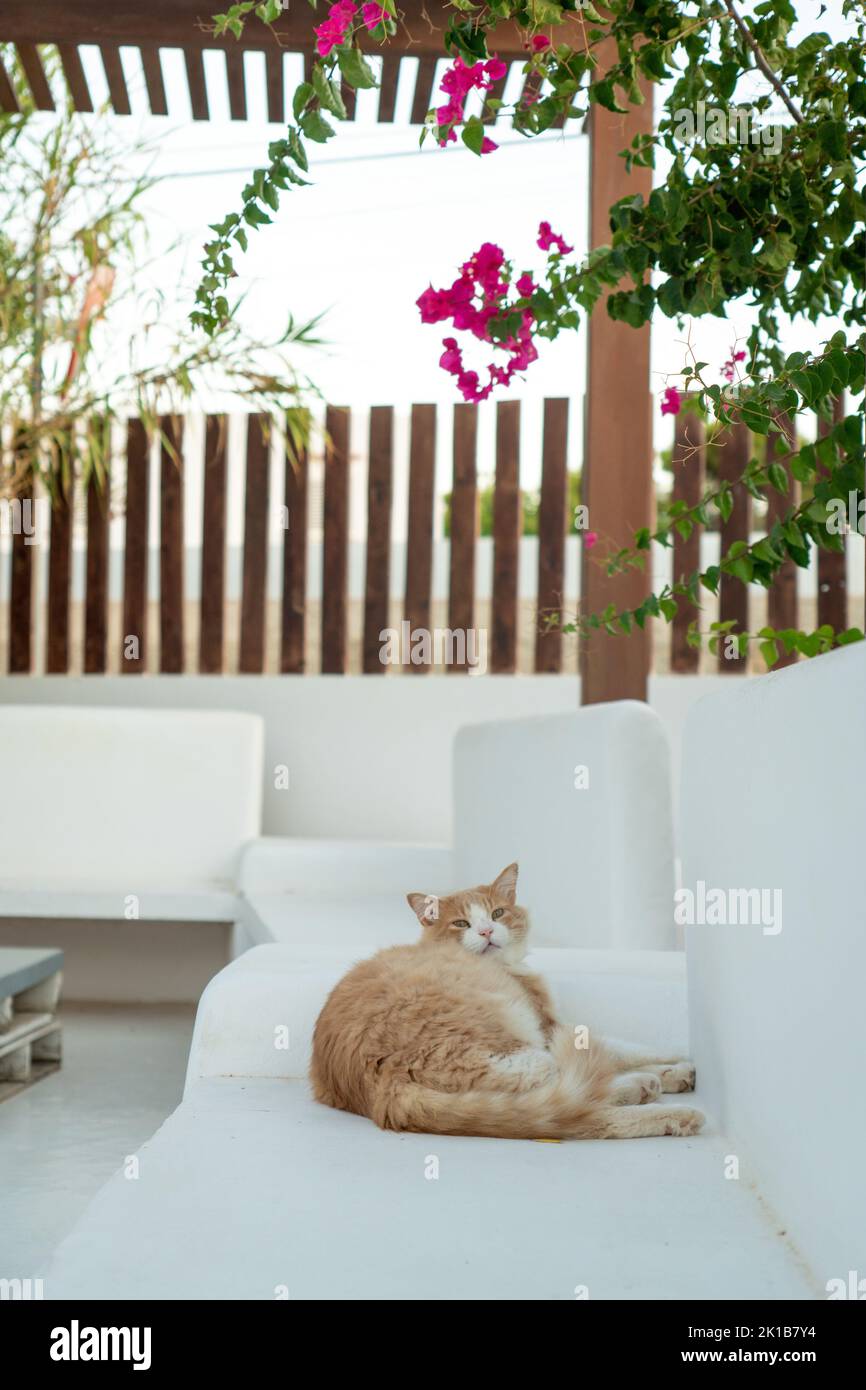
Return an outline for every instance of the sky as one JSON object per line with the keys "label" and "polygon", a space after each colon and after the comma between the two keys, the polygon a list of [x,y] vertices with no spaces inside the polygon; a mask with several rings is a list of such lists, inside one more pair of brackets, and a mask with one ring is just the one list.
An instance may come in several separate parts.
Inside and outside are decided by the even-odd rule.
{"label": "sky", "polygon": [[[321,313],[326,349],[299,359],[330,402],[354,405],[458,400],[454,383],[437,365],[445,326],[422,326],[414,300],[428,284],[450,284],[459,265],[485,240],[497,241],[519,268],[541,267],[544,258],[535,245],[538,223],[546,219],[582,254],[587,248],[587,140],[576,124],[529,141],[503,129],[498,152],[480,159],[458,145],[441,150],[429,143],[418,150],[418,130],[407,125],[414,60],[405,60],[394,127],[375,124],[376,92],[360,92],[357,122],[344,124],[326,147],[313,146],[312,184],[285,197],[274,225],[254,234],[234,288],[246,297],[241,315],[251,331],[262,338],[281,332],[290,314],[302,321]],[[223,55],[215,51],[204,57],[212,120],[192,122],[180,50],[162,51],[170,117],[150,117],[136,50],[121,50],[134,116],[113,119],[126,138],[147,142],[146,166],[158,181],[145,198],[151,259],[143,274],[169,290],[167,311],[183,329],[208,224],[236,208],[250,170],[264,162],[266,146],[282,129],[266,122],[263,55],[246,55],[251,120],[230,121]],[[667,380],[684,366],[686,335],[698,357],[720,369],[732,347],[746,339],[752,320],[748,306],[737,304],[726,322],[710,317],[690,323],[684,334],[675,322],[658,315],[653,323],[651,388],[658,402]],[[541,358],[511,393],[526,401],[532,418],[544,396],[582,396],[585,373],[585,329],[541,346]],[[844,31],[839,0],[821,17],[821,5],[800,0],[800,35],[821,26],[835,34]],[[787,326],[785,350],[808,349],[837,326]],[[97,49],[84,49],[82,56],[94,98],[108,94]],[[670,444],[672,423],[655,408],[656,447]],[[288,94],[301,78],[300,58],[284,58]]]}

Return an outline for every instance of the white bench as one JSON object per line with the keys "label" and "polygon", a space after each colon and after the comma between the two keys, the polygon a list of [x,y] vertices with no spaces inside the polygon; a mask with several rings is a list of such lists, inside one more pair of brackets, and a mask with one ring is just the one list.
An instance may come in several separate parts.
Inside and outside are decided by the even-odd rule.
{"label": "white bench", "polygon": [[0,800],[0,917],[221,922],[234,923],[236,910],[235,879],[240,848],[261,832],[263,728],[260,718],[245,713],[44,706],[1,706],[0,711],[0,755],[5,793]]}
{"label": "white bench", "polygon": [[[520,898],[531,907],[535,945],[666,951],[674,946],[673,896],[674,868],[669,751],[662,723],[646,705],[628,701],[575,711],[567,715],[469,725],[458,732],[453,749],[454,847],[351,841],[269,839],[250,844],[242,853],[238,880],[248,944],[269,942],[385,945],[414,939],[417,927],[404,895],[413,890],[437,894],[489,880],[507,863],[520,860]],[[423,795],[425,784],[440,773],[425,760],[423,736],[419,734],[417,764],[407,768],[406,796]],[[349,794],[364,796],[360,785]]]}

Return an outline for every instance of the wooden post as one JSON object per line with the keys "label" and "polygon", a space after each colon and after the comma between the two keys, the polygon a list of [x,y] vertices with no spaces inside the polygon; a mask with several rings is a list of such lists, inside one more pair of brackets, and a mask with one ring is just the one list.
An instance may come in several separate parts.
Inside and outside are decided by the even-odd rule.
{"label": "wooden post", "polygon": [[[719,478],[732,484],[733,509],[728,519],[720,526],[720,558],[739,540],[748,542],[751,522],[751,497],[744,484],[733,485],[745,470],[749,459],[750,438],[748,429],[740,422],[716,436],[714,442],[718,444]],[[718,646],[718,669],[720,673],[746,675],[748,658],[731,655],[726,637],[749,629],[749,588],[734,576],[722,573],[719,589],[719,621],[734,621],[734,626],[730,634],[721,635]]]}
{"label": "wooden post", "polygon": [[[841,551],[831,551],[818,548],[817,573],[818,592],[817,611],[817,627],[828,623],[836,632],[845,630],[848,626],[846,567],[846,547],[843,533]],[[819,417],[818,422],[818,438],[826,437],[836,423],[840,422],[844,416],[844,399],[840,396],[834,400],[831,422]]]}
{"label": "wooden post", "polygon": [[503,401],[497,406],[496,463],[493,517],[493,535],[494,543],[491,630],[491,673],[496,674],[515,673],[517,653],[517,617],[519,552],[522,512],[519,479],[520,431],[520,401]]}
{"label": "wooden post", "polygon": [[184,632],[183,604],[184,600],[183,465],[183,438],[182,421],[177,417],[165,417],[161,422],[162,433],[160,483],[160,672],[164,674],[180,674],[184,668],[183,636]]}
{"label": "wooden post", "polygon": [[381,633],[388,625],[390,574],[392,484],[392,457],[393,411],[391,407],[371,407],[369,435],[367,534],[363,639],[362,646],[362,669],[365,674],[385,674],[385,669],[380,654],[382,643]]}
{"label": "wooden post", "polygon": [[567,443],[569,403],[567,399],[546,399],[544,405],[544,420],[542,470],[538,530],[538,561],[535,672],[559,673],[562,663],[562,634],[556,627],[544,631],[544,616],[546,612],[556,613],[562,619],[565,581],[565,553],[567,486]]}
{"label": "wooden post", "polygon": [[[787,470],[789,478],[789,492],[785,496],[771,487],[767,490],[767,524],[768,530],[797,505],[799,486],[790,471],[788,463],[791,451],[797,447],[795,426],[788,415],[781,415],[777,418],[780,429],[767,434],[766,463],[779,463]],[[798,628],[798,567],[792,559],[786,558],[777,572],[767,595],[767,609],[768,625],[777,630]],[[773,669],[796,663],[798,652],[785,653],[782,649]],[[787,454],[781,455],[775,451],[779,439],[785,439],[789,446]]]}
{"label": "wooden post", "polygon": [[226,500],[227,465],[226,459],[227,419],[225,415],[209,415],[206,420],[204,465],[199,650],[199,671],[203,674],[221,674],[223,669],[225,570]]}
{"label": "wooden post", "polygon": [[[468,647],[470,630],[474,628],[475,559],[478,524],[478,506],[476,461],[477,405],[461,404],[454,407],[453,480],[450,525],[450,560],[448,625],[452,632],[462,632]],[[466,662],[455,661],[447,667],[448,673],[465,672],[468,668]]]}
{"label": "wooden post", "polygon": [[[650,325],[635,329],[609,318],[604,295],[591,315],[589,331],[586,428],[581,500],[588,508],[589,528],[600,536],[599,550],[582,552],[581,614],[601,612],[612,601],[618,610],[637,607],[650,591],[650,574],[635,569],[609,579],[595,556],[631,543],[635,530],[652,526],[654,513],[652,408],[650,393]],[[644,84],[645,104],[618,115],[594,104],[590,114],[590,248],[610,242],[609,209],[622,196],[640,194],[647,200],[652,188],[652,170],[635,167],[628,176],[619,153],[628,147],[635,135],[653,132],[652,84]],[[650,658],[650,624],[644,630],[614,637],[596,632],[580,649],[581,701],[585,704],[625,698],[645,699]],[[603,72],[615,58],[615,50],[608,40],[596,50]]]}
{"label": "wooden post", "polygon": [[348,551],[350,414],[348,408],[328,407],[326,414],[326,435],[323,536],[321,639],[321,674],[343,674],[346,667]]}
{"label": "wooden post", "polygon": [[120,670],[122,674],[137,674],[146,671],[146,660],[149,503],[149,442],[143,421],[137,417],[128,421],[124,556],[123,626],[121,636]]}
{"label": "wooden post", "polygon": [[[675,420],[675,439],[672,459],[673,475],[672,498],[684,501],[690,509],[698,504],[703,494],[705,471],[705,432],[703,419],[683,410]],[[699,668],[700,650],[688,644],[687,635],[690,623],[700,616],[683,598],[678,598],[678,611],[671,624],[671,672],[697,675]],[[700,550],[703,527],[696,524],[687,539],[674,529],[673,536],[673,578],[676,583],[700,568]]]}
{"label": "wooden post", "polygon": [[[410,632],[416,629],[429,630],[431,602],[436,438],[437,415],[435,405],[417,404],[412,406],[410,446],[410,463],[405,598],[405,617],[410,624]],[[407,673],[421,674],[430,670],[429,665],[420,662],[406,666]]]}
{"label": "wooden post", "polygon": [[248,417],[245,492],[243,570],[242,582],[239,669],[241,674],[260,674],[264,668],[269,489],[269,422],[266,416],[259,414]]}

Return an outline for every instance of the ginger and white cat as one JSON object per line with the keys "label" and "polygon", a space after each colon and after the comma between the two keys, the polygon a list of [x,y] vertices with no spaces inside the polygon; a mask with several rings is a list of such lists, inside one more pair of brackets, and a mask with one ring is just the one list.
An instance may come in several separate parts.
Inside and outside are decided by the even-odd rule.
{"label": "ginger and white cat", "polygon": [[388,948],[354,967],[330,993],[315,1027],[311,1073],[314,1096],[322,1103],[368,1117],[384,1129],[447,1134],[539,1139],[606,1138],[695,1134],[703,1125],[703,1114],[692,1108],[655,1103],[660,1093],[694,1089],[694,1068],[682,1059],[657,1057],[651,1050],[594,1039],[584,1049],[576,1046],[574,1033],[557,1021],[546,984],[523,966],[529,931],[528,912],[516,903],[517,865],[512,863],[492,883],[437,899],[414,892],[407,897],[424,930],[418,944]]}

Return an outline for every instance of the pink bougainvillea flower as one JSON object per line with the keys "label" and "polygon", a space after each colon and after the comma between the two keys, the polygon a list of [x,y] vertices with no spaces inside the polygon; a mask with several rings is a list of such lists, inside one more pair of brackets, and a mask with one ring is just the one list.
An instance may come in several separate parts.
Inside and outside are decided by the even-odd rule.
{"label": "pink bougainvillea flower", "polygon": [[555,249],[562,255],[570,253],[574,248],[566,243],[559,234],[553,232],[548,222],[544,221],[539,224],[537,244],[544,251]]}
{"label": "pink bougainvillea flower", "polygon": [[545,36],[541,34],[537,34],[532,38],[530,46],[535,53],[542,52],[550,47],[550,40]]}
{"label": "pink bougainvillea flower", "polygon": [[526,272],[519,277],[516,282],[516,288],[520,295],[526,297],[530,296],[536,287],[531,273]]}
{"label": "pink bougainvillea flower", "polygon": [[[436,109],[436,137],[439,144],[444,145],[456,139],[455,127],[465,120],[465,101],[470,91],[477,89],[486,92],[507,73],[507,65],[495,56],[468,66],[459,54],[444,74],[439,89],[449,98],[448,102]],[[480,149],[481,154],[489,153],[498,148],[495,142],[485,136]]]}
{"label": "pink bougainvillea flower", "polygon": [[333,49],[343,43],[350,29],[358,7],[350,0],[337,0],[329,9],[327,21],[314,29],[317,39],[316,49],[320,56],[327,57]]}
{"label": "pink bougainvillea flower", "polygon": [[596,544],[598,540],[598,533],[591,531],[587,531],[583,533],[583,543],[586,549],[592,549]]}
{"label": "pink bougainvillea flower", "polygon": [[381,25],[385,23],[389,17],[389,12],[383,5],[376,3],[366,3],[362,5],[361,13],[363,22],[368,31],[371,32]]}
{"label": "pink bougainvillea flower", "polygon": [[745,360],[746,354],[744,350],[735,351],[732,349],[730,356],[724,365],[722,371],[725,378],[728,382],[733,382],[736,375],[736,367],[738,363]]}
{"label": "pink bougainvillea flower", "polygon": [[682,400],[679,390],[674,386],[668,388],[664,391],[661,407],[661,415],[675,415],[679,414],[682,404]]}

